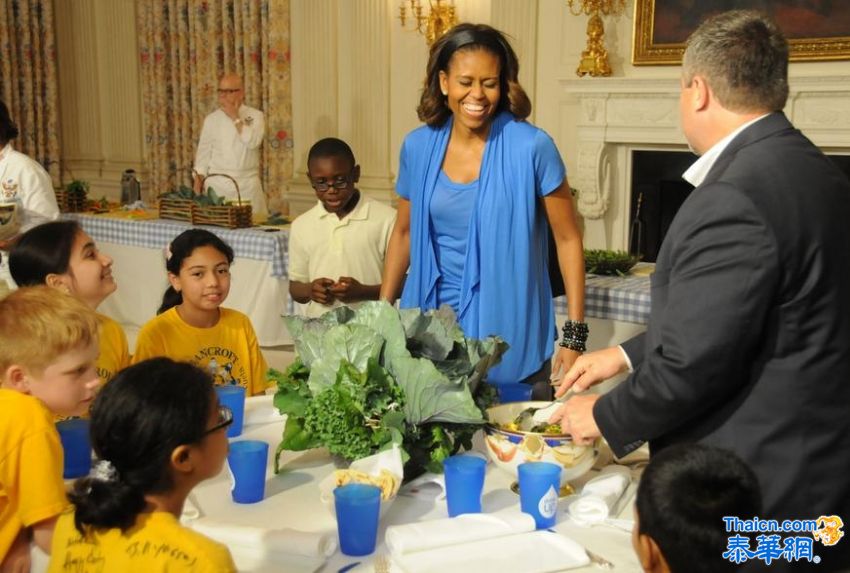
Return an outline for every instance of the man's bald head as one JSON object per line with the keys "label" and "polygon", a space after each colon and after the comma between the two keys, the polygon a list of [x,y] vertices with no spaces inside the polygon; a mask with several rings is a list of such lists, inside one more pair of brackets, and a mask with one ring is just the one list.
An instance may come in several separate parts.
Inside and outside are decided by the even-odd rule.
{"label": "man's bald head", "polygon": [[229,115],[234,116],[242,104],[244,100],[243,82],[241,76],[235,73],[230,72],[223,75],[219,81],[218,90],[218,97],[221,108]]}

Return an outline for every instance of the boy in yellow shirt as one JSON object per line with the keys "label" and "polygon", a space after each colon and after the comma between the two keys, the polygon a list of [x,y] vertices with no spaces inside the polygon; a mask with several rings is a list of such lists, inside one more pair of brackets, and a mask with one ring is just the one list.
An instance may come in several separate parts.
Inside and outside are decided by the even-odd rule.
{"label": "boy in yellow shirt", "polygon": [[19,289],[0,301],[0,569],[19,567],[28,571],[31,540],[48,554],[56,518],[68,504],[63,481],[63,451],[54,422],[54,415],[78,415],[88,409],[99,383],[95,365],[98,355],[99,322],[95,313],[79,300],[45,286]]}

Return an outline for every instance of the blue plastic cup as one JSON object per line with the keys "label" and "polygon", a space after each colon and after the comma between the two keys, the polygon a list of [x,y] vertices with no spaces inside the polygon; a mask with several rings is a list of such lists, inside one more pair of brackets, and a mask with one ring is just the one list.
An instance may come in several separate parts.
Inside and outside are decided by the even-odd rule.
{"label": "blue plastic cup", "polygon": [[485,475],[486,461],[479,457],[467,455],[457,455],[447,458],[443,462],[448,512],[449,516],[453,517],[466,513],[482,513],[481,499]]}
{"label": "blue plastic cup", "polygon": [[375,486],[356,483],[352,483],[334,489],[335,505],[339,539],[341,552],[346,555],[353,556],[363,556],[374,552],[376,545],[377,533],[379,518],[381,489]]}
{"label": "blue plastic cup", "polygon": [[77,418],[57,422],[56,427],[59,434],[64,453],[63,478],[68,479],[75,478],[87,475],[90,471],[92,463],[88,419]]}
{"label": "blue plastic cup", "polygon": [[259,502],[264,499],[265,485],[265,478],[268,456],[268,443],[261,441],[253,440],[231,442],[227,459],[232,479],[232,498],[234,502],[247,504]]}
{"label": "blue plastic cup", "polygon": [[215,389],[221,404],[230,408],[233,413],[233,422],[227,429],[227,437],[230,438],[242,435],[245,403],[245,388],[241,386],[231,385],[225,386],[216,386]]}
{"label": "blue plastic cup", "polygon": [[561,467],[555,464],[546,462],[526,462],[518,466],[519,489],[522,512],[532,515],[535,521],[537,529],[548,529],[555,525],[560,486]]}
{"label": "blue plastic cup", "polygon": [[527,401],[531,400],[532,390],[532,384],[516,383],[503,383],[496,385],[499,397],[499,401],[502,403],[517,402]]}

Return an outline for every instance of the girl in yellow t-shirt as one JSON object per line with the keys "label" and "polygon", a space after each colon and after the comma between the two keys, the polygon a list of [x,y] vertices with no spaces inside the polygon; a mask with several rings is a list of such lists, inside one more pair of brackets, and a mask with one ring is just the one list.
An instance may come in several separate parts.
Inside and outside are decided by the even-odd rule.
{"label": "girl in yellow t-shirt", "polygon": [[[10,253],[9,267],[13,278],[19,287],[45,284],[70,294],[83,301],[94,310],[118,288],[111,272],[112,259],[104,253],[100,252],[91,237],[74,221],[55,221],[36,226],[21,236]],[[130,364],[127,341],[124,331],[116,321],[102,314],[98,314],[101,323],[100,352],[97,363],[98,375],[105,384],[120,370]]]}
{"label": "girl in yellow t-shirt", "polygon": [[192,363],[209,372],[217,385],[242,385],[249,395],[262,394],[267,385],[267,365],[261,353],[255,332],[247,316],[237,311],[221,307],[230,290],[230,269],[234,256],[231,247],[213,233],[200,229],[190,229],[177,236],[166,249],[166,267],[171,285],[165,293],[157,316],[143,326],[139,333],[133,359],[135,363],[158,355]]}
{"label": "girl in yellow t-shirt", "polygon": [[74,509],[59,516],[54,532],[49,573],[72,572],[119,571],[127,573],[182,572],[232,572],[236,570],[230,552],[225,546],[182,526],[179,521],[186,498],[197,484],[220,473],[227,455],[228,445],[225,428],[232,422],[232,412],[219,402],[209,375],[195,366],[158,357],[122,370],[97,396],[91,410],[91,444],[98,460],[89,476],[77,480],[69,497]]}

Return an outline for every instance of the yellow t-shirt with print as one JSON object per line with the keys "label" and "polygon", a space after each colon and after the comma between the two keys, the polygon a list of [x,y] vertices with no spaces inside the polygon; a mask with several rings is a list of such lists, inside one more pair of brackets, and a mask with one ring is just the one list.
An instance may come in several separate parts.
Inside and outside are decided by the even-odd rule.
{"label": "yellow t-shirt with print", "polygon": [[101,326],[100,335],[100,353],[97,360],[97,372],[103,384],[109,382],[121,370],[130,365],[130,359],[127,339],[123,329],[114,319],[98,313]]}
{"label": "yellow t-shirt with print", "polygon": [[156,317],[144,325],[139,333],[133,358],[133,364],[154,357],[167,357],[177,361],[190,362],[206,370],[213,376],[216,385],[242,385],[249,395],[262,394],[267,386],[267,364],[261,353],[255,332],[247,316],[233,309],[221,308],[219,323],[209,328],[198,328],[185,323],[174,307]]}
{"label": "yellow t-shirt with print", "polygon": [[5,555],[21,529],[58,515],[68,506],[63,479],[63,452],[59,436],[53,421],[53,415],[39,399],[13,390],[0,389],[0,559]]}
{"label": "yellow t-shirt with print", "polygon": [[235,565],[227,547],[181,525],[175,516],[166,512],[141,513],[132,527],[124,532],[117,528],[94,531],[84,538],[74,526],[74,512],[66,512],[59,518],[53,536],[51,556],[48,573],[99,573],[118,572],[127,573],[184,572],[202,573],[206,572],[227,573],[236,571]]}

